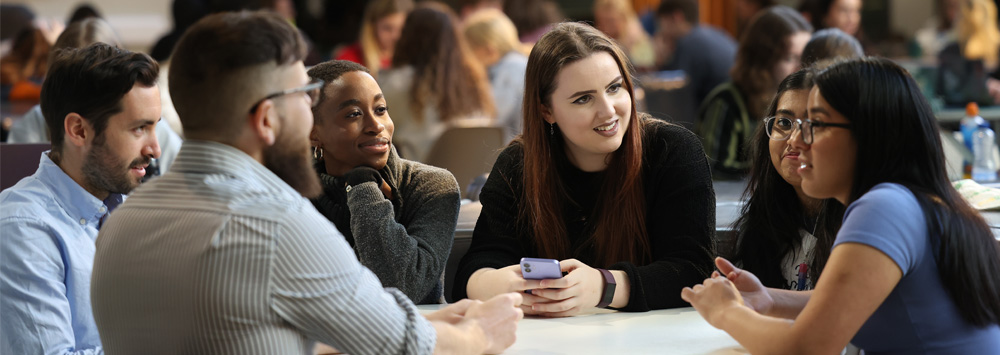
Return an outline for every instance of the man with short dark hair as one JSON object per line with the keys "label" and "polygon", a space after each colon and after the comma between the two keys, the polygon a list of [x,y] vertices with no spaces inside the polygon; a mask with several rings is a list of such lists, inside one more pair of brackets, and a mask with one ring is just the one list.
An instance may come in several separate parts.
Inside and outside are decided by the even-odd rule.
{"label": "man with short dark hair", "polygon": [[657,11],[658,25],[659,29],[656,35],[657,62],[662,64],[660,70],[684,70],[692,93],[695,107],[700,104],[712,89],[721,84],[730,80],[729,72],[733,65],[738,44],[727,34],[716,28],[706,25],[700,25],[698,0],[663,0]]}
{"label": "man with short dark hair", "polygon": [[188,29],[173,52],[169,88],[187,137],[170,171],[137,191],[111,218],[98,239],[92,282],[94,313],[107,352],[131,354],[148,352],[210,354],[311,354],[316,340],[351,354],[499,353],[512,344],[517,320],[522,317],[519,294],[505,294],[485,302],[462,301],[423,317],[402,292],[383,288],[374,274],[359,263],[343,235],[304,198],[318,195],[321,186],[311,167],[309,135],[313,122],[312,110],[323,81],[310,81],[303,64],[306,48],[297,30],[273,12],[242,12],[210,15]]}
{"label": "man with short dark hair", "polygon": [[0,354],[102,354],[102,347],[91,311],[90,280],[98,232],[112,210],[124,200],[124,196],[139,185],[152,158],[159,157],[160,151],[154,130],[161,113],[159,89],[156,85],[158,66],[149,56],[98,43],[82,49],[70,49],[57,53],[42,86],[41,109],[51,133],[52,149],[42,154],[37,172],[0,193],[0,294]]}

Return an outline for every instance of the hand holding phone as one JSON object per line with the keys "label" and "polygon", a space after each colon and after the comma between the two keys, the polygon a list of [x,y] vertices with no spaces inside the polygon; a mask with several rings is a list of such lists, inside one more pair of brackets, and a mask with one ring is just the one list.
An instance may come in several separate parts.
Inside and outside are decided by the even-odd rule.
{"label": "hand holding phone", "polygon": [[563,277],[559,262],[553,259],[529,258],[522,258],[520,261],[520,265],[523,278],[536,280],[547,279],[558,279]]}

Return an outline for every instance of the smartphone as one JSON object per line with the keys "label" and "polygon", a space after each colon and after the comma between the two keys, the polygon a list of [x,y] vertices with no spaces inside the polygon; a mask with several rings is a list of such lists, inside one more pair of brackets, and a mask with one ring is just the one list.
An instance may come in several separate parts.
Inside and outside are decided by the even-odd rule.
{"label": "smartphone", "polygon": [[553,259],[529,258],[522,258],[520,261],[520,265],[524,279],[557,279],[562,277],[562,272],[558,261]]}

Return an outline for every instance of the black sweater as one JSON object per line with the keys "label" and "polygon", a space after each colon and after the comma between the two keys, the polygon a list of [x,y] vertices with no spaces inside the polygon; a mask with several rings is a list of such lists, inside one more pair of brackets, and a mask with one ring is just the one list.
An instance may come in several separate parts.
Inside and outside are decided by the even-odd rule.
{"label": "black sweater", "polygon": [[[693,133],[681,127],[653,119],[644,119],[645,133],[643,139],[643,162],[644,186],[647,210],[646,224],[653,262],[643,266],[619,261],[608,268],[625,271],[631,283],[630,301],[622,310],[639,311],[688,306],[680,297],[681,288],[703,282],[713,269],[715,210],[715,198],[709,166],[700,141]],[[501,152],[480,195],[483,207],[475,228],[470,248],[459,264],[453,294],[457,300],[466,297],[466,286],[471,275],[481,268],[501,268],[518,263],[521,257],[538,257],[538,252],[531,241],[531,229],[518,220],[518,210],[522,196],[523,145],[515,141]],[[586,240],[586,218],[592,210],[603,173],[586,173],[567,163],[557,167],[569,193],[580,208],[568,207],[564,219],[574,258],[594,267],[594,251],[581,244]]]}

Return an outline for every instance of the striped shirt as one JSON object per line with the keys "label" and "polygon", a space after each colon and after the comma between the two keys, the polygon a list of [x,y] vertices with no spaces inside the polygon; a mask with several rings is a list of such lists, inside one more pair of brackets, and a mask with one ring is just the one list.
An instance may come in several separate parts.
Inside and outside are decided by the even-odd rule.
{"label": "striped shirt", "polygon": [[436,331],[403,294],[394,289],[383,289],[375,275],[359,263],[350,247],[329,220],[320,215],[308,201],[269,170],[241,151],[219,143],[185,140],[171,171],[136,190],[111,216],[99,234],[91,287],[94,316],[107,354],[161,353],[182,354],[311,354],[316,340],[352,354],[421,354],[433,351]]}

